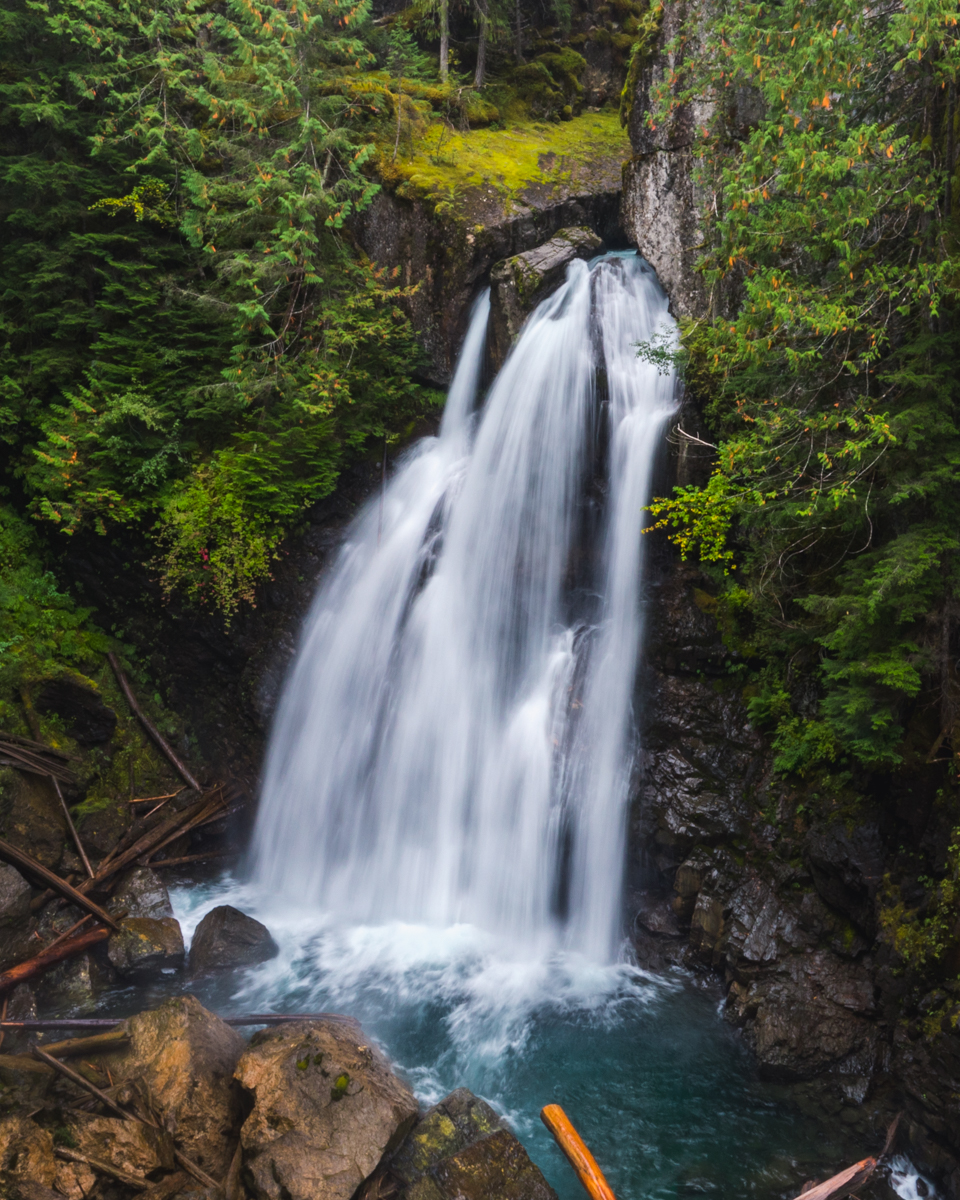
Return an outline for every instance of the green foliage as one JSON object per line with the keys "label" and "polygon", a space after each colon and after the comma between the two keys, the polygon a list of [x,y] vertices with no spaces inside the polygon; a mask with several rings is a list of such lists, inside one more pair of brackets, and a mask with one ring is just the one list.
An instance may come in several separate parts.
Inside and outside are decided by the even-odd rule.
{"label": "green foliage", "polygon": [[91,611],[76,605],[73,599],[59,588],[54,577],[46,568],[35,531],[7,505],[0,505],[0,726],[16,728],[19,724],[18,695],[20,688],[34,679],[61,673],[64,669],[89,670],[110,646],[109,639],[90,621]]}
{"label": "green foliage", "polygon": [[947,950],[957,943],[957,905],[960,900],[960,829],[954,829],[947,851],[946,870],[938,881],[922,876],[919,882],[927,888],[927,899],[923,905],[910,907],[904,900],[898,886],[889,878],[885,878],[880,898],[879,914],[880,936],[895,950],[905,967],[912,970],[922,970],[941,960]]}
{"label": "green foliage", "polygon": [[[716,448],[716,470],[707,483],[655,501],[653,512],[687,554],[728,570],[737,562],[737,588],[751,597],[741,621],[757,662],[812,678],[821,696],[818,711],[801,710],[795,700],[778,718],[775,735],[781,770],[804,770],[842,760],[880,769],[903,760],[905,728],[937,707],[960,752],[960,708],[946,672],[955,630],[960,516],[960,393],[955,370],[960,283],[956,250],[956,80],[960,59],[956,15],[937,3],[912,0],[890,10],[803,0],[773,5],[739,0],[723,7],[705,29],[684,28],[685,74],[666,77],[648,123],[671,122],[682,105],[705,100],[696,148],[700,187],[712,200],[703,212],[704,244],[699,267],[710,295],[710,317],[682,330],[690,385],[704,398]],[[926,725],[929,746],[938,731]]]}
{"label": "green foliage", "polygon": [[25,491],[32,514],[69,535],[86,526],[108,535],[123,523],[138,522],[158,545],[165,588],[214,602],[229,616],[269,571],[270,556],[303,507],[332,489],[345,454],[398,435],[434,398],[410,380],[421,356],[397,304],[400,294],[362,265],[338,232],[378,191],[366,168],[376,151],[363,130],[367,112],[344,82],[374,62],[361,31],[370,28],[368,3],[347,7],[334,0],[313,0],[261,10],[239,0],[215,11],[189,0],[161,9],[103,0],[23,1],[0,16],[2,162],[0,193],[7,230],[0,270],[0,435],[8,445],[3,470]]}

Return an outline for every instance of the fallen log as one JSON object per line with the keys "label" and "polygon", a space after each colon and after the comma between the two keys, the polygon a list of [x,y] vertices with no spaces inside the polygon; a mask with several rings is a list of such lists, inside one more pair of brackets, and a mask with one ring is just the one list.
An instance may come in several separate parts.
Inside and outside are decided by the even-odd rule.
{"label": "fallen log", "polygon": [[73,839],[77,850],[88,876],[92,878],[95,874],[86,853],[68,808],[58,781],[56,777],[51,776],[68,828]]}
{"label": "fallen log", "polygon": [[795,1200],[839,1200],[857,1191],[873,1174],[879,1161],[875,1158],[869,1157],[838,1173],[827,1180],[804,1191]]}
{"label": "fallen log", "polygon": [[616,1200],[615,1196],[598,1165],[562,1108],[558,1105],[552,1104],[544,1107],[541,1111],[541,1119],[553,1135],[560,1148],[568,1159],[579,1179],[593,1200]]}
{"label": "fallen log", "polygon": [[[80,1030],[115,1029],[130,1018],[68,1018],[8,1020],[0,1021],[0,1029],[14,1029],[32,1032],[44,1032],[54,1030]],[[357,1025],[356,1019],[342,1014],[323,1012],[292,1014],[252,1014],[220,1018],[227,1026],[238,1027],[256,1025],[273,1026],[302,1021],[330,1020]],[[48,1052],[53,1047],[45,1046]]]}
{"label": "fallen log", "polygon": [[110,652],[107,657],[118,684],[132,711],[148,735],[186,783],[199,793],[203,790],[201,786],[186,766],[175,753],[166,740],[141,709],[115,654]]}
{"label": "fallen log", "polygon": [[61,1042],[44,1044],[43,1048],[46,1053],[58,1058],[107,1053],[124,1048],[131,1038],[126,1029],[118,1028],[84,1037],[67,1039]]}
{"label": "fallen log", "polygon": [[79,885],[82,891],[93,890],[106,880],[143,856],[154,853],[183,832],[187,832],[195,823],[223,804],[222,796],[218,790],[212,797],[208,794],[195,803],[154,826],[107,863],[102,864],[94,878]]}
{"label": "fallen log", "polygon": [[30,773],[54,778],[66,783],[71,783],[75,780],[73,774],[64,764],[70,761],[80,761],[74,756],[66,754],[42,743],[0,731],[0,764],[13,766]]}
{"label": "fallen log", "polygon": [[54,1072],[46,1065],[35,1060],[30,1056],[26,1055],[0,1054],[0,1070],[6,1069],[21,1073],[26,1073],[49,1076]]}
{"label": "fallen log", "polygon": [[[51,966],[73,956],[102,941],[110,936],[110,929],[101,926],[41,952],[35,956],[0,973],[0,992],[6,991],[27,980],[41,973]],[[4,1023],[4,1028],[11,1028],[10,1023]]]}
{"label": "fallen log", "polygon": [[182,856],[171,859],[150,859],[149,864],[150,868],[170,867],[183,865],[196,862],[236,857],[239,851],[229,851],[225,852],[199,853]]}
{"label": "fallen log", "polygon": [[55,1146],[54,1153],[59,1157],[68,1161],[83,1164],[102,1174],[106,1175],[131,1188],[143,1191],[152,1187],[152,1182],[141,1176],[136,1176],[128,1173],[110,1163],[83,1154],[63,1146]]}
{"label": "fallen log", "polygon": [[[30,855],[0,838],[0,859],[42,880],[52,890],[88,912],[113,929],[119,928],[115,919],[86,896],[83,891],[77,889],[40,863]],[[88,887],[95,881],[92,877],[85,882]]]}

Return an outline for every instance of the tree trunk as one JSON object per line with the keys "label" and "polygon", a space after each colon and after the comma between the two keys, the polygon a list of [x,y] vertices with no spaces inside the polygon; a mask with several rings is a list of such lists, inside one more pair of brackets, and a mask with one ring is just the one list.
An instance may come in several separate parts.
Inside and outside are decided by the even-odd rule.
{"label": "tree trunk", "polygon": [[516,61],[519,65],[524,63],[522,43],[521,5],[519,0],[515,0],[515,53]]}
{"label": "tree trunk", "polygon": [[449,42],[449,0],[440,0],[440,72],[442,81],[446,83],[448,76]]}
{"label": "tree trunk", "polygon": [[488,13],[486,0],[475,0],[476,5],[479,16],[479,36],[476,67],[474,81],[474,86],[479,89],[483,87],[485,79],[486,47],[488,27]]}

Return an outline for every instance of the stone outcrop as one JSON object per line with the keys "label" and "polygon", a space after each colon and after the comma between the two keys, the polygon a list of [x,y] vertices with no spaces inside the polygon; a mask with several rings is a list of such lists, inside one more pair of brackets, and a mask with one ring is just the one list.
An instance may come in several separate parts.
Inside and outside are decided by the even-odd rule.
{"label": "stone outcrop", "polygon": [[279,948],[265,925],[231,906],[223,905],[212,910],[204,916],[195,930],[190,949],[189,964],[192,973],[197,974],[209,971],[255,965],[275,957]]}
{"label": "stone outcrop", "polygon": [[242,1179],[254,1200],[349,1200],[387,1153],[396,1149],[416,1121],[418,1105],[410,1089],[397,1078],[378,1049],[366,1041],[358,1023],[342,1019],[285,1025],[256,1034],[237,1065],[236,1078],[248,1093],[254,1106],[241,1131]]}
{"label": "stone outcrop", "polygon": [[436,215],[427,200],[408,200],[383,190],[359,219],[358,238],[369,257],[382,267],[398,270],[402,283],[420,285],[405,304],[430,356],[432,377],[441,385],[449,382],[466,327],[471,303],[495,263],[543,244],[564,228],[587,226],[609,244],[621,244],[620,217],[621,160],[602,160],[569,165],[576,169],[558,175],[555,187],[536,186],[511,201],[483,190],[460,197],[456,220]]}
{"label": "stone outcrop", "polygon": [[465,1089],[458,1089],[428,1111],[386,1166],[383,1179],[374,1181],[374,1188],[396,1189],[405,1200],[556,1200],[556,1194],[515,1136],[505,1127],[489,1105]]}
{"label": "stone outcrop", "polygon": [[[770,747],[749,724],[744,697],[729,669],[736,658],[724,648],[705,579],[663,555],[655,571],[642,778],[632,817],[633,909],[638,956],[656,966],[668,960],[719,976],[725,991],[724,1017],[743,1031],[765,1078],[792,1083],[798,1101],[871,1132],[903,1108],[905,1145],[955,1195],[960,1194],[960,1033],[960,985],[904,1006],[904,982],[877,927],[882,887],[904,846],[937,836],[935,805],[921,822],[905,805],[903,819],[861,803],[855,815],[808,814],[809,797],[772,773]],[[945,1010],[934,1029],[924,1012]]]}
{"label": "stone outcrop", "polygon": [[602,239],[586,227],[574,227],[561,230],[548,241],[535,248],[497,263],[491,271],[491,301],[488,338],[488,347],[493,367],[499,369],[533,308],[563,283],[568,265],[577,259],[588,259],[599,252],[603,244]]}

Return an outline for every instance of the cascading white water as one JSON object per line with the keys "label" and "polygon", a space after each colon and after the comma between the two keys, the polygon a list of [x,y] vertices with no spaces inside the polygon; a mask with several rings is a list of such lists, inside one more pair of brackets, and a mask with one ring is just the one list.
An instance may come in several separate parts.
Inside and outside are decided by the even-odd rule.
{"label": "cascading white water", "polygon": [[672,325],[666,299],[643,260],[621,255],[571,265],[565,284],[533,313],[479,413],[474,413],[489,309],[485,297],[475,309],[438,438],[422,441],[355,524],[314,605],[272,736],[255,839],[255,875],[258,888],[359,921],[404,920],[444,926],[465,921],[542,951],[557,943],[606,962],[617,945],[624,821],[634,755],[632,703],[641,633],[641,532],[655,454],[673,404],[673,380],[636,356],[635,344]]}

